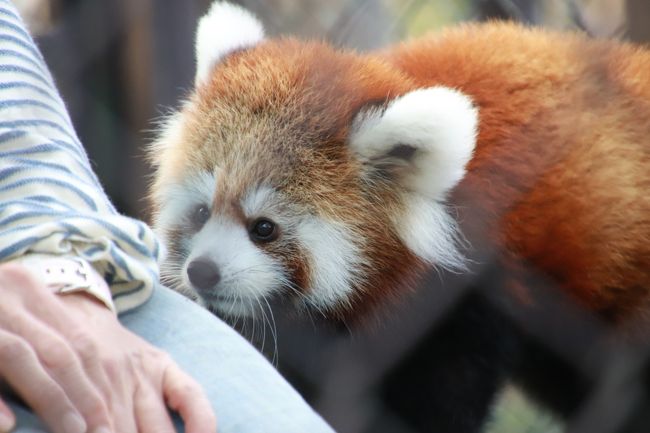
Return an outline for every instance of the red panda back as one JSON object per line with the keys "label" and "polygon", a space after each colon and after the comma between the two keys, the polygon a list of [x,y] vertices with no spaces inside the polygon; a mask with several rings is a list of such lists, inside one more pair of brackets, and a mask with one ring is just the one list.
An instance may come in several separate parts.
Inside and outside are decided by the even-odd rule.
{"label": "red panda back", "polygon": [[458,203],[466,234],[473,240],[482,239],[505,252],[505,260],[531,263],[556,281],[589,308],[615,320],[648,310],[650,299],[650,100],[650,53],[639,48],[607,41],[594,41],[580,35],[555,34],[511,24],[494,23],[486,25],[465,26],[382,53],[420,86],[444,85],[459,89],[472,97],[479,110],[479,134],[474,155],[468,166],[468,173],[454,193],[452,202]]}

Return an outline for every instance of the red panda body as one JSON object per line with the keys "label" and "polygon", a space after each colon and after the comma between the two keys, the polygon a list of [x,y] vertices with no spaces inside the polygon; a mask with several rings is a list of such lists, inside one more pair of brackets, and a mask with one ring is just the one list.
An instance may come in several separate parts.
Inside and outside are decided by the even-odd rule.
{"label": "red panda body", "polygon": [[[322,43],[290,39],[264,40],[261,25],[243,10],[217,1],[198,27],[196,92],[167,123],[151,154],[158,171],[151,191],[157,228],[168,250],[161,267],[167,282],[222,315],[251,316],[273,297],[293,298],[301,308],[314,308],[333,319],[356,320],[410,291],[432,268],[468,273],[489,253],[505,272],[501,285],[515,304],[535,308],[536,298],[525,277],[531,269],[585,309],[606,322],[647,336],[650,326],[650,52],[630,45],[589,39],[579,34],[556,34],[505,23],[467,25],[368,55],[341,51]],[[503,376],[499,371],[501,337],[480,342],[474,357],[496,369],[472,376],[461,373],[463,396],[433,409],[439,431],[447,431],[444,423],[471,409],[469,421],[447,426],[455,433],[476,431]],[[445,370],[435,380],[441,387],[439,394],[457,385],[448,382],[447,368],[458,366],[452,357],[431,362]],[[477,338],[467,324],[459,322],[469,342]],[[452,405],[456,414],[440,409]]]}
{"label": "red panda body", "polygon": [[459,89],[470,96],[479,109],[480,122],[476,148],[464,179],[457,188],[451,201],[457,200],[468,215],[464,220],[478,223],[463,229],[470,239],[483,239],[505,253],[504,261],[522,260],[552,278],[585,307],[616,320],[638,318],[650,314],[650,194],[650,58],[650,53],[637,47],[606,41],[594,41],[577,34],[554,34],[507,24],[462,27],[439,36],[402,45],[384,55],[414,81],[416,86],[444,85]]}

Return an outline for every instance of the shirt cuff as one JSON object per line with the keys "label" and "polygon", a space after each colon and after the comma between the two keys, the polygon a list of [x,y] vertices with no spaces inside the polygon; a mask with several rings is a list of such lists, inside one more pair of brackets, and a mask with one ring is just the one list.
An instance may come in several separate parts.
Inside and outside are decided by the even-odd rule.
{"label": "shirt cuff", "polygon": [[25,266],[39,275],[39,280],[44,283],[46,287],[55,293],[63,295],[73,293],[85,293],[91,295],[107,307],[115,314],[117,314],[110,290],[107,283],[93,267],[86,260],[72,256],[59,256],[35,254],[21,257],[11,261]]}

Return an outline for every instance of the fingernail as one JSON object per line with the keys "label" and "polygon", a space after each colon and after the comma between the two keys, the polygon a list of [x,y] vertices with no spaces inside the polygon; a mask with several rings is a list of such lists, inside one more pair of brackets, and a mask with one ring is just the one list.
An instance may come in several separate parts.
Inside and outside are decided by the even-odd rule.
{"label": "fingernail", "polygon": [[13,416],[12,416],[8,414],[3,411],[0,411],[0,432],[10,432],[13,427],[15,422]]}
{"label": "fingernail", "polygon": [[77,413],[73,412],[69,412],[64,416],[62,421],[65,433],[86,433],[86,429],[87,427],[85,422]]}
{"label": "fingernail", "polygon": [[108,427],[104,426],[94,429],[92,433],[111,433],[111,431]]}

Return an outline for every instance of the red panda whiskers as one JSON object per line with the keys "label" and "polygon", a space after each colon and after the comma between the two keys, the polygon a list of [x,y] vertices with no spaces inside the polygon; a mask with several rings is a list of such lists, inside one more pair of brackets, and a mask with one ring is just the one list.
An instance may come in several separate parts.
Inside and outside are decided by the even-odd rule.
{"label": "red panda whiskers", "polygon": [[[180,111],[164,120],[160,137],[150,148],[150,158],[157,169],[151,192],[155,225],[169,251],[162,265],[165,280],[217,313],[241,319],[262,314],[267,301],[277,297],[289,299],[299,311],[346,322],[361,321],[418,286],[432,272],[465,274],[481,267],[467,259],[489,257],[488,271],[499,274],[488,290],[509,296],[505,305],[527,312],[542,306],[526,270],[556,285],[560,292],[603,322],[647,336],[650,332],[650,159],[648,144],[650,133],[650,51],[618,42],[593,40],[578,34],[554,33],[507,23],[470,24],[368,54],[339,50],[320,42],[264,38],[263,26],[251,14],[233,5],[215,2],[198,27],[196,90]],[[507,369],[499,357],[513,346],[521,350],[518,330],[503,329],[502,311],[480,302],[481,291],[471,284],[465,318],[450,312],[451,334],[430,364],[443,366],[429,377],[441,393],[431,400],[445,402],[423,410],[435,417],[436,430],[475,433],[482,415],[469,416],[467,425],[459,425],[457,413],[485,412]],[[449,380],[467,381],[464,391],[457,391]],[[445,350],[471,349],[448,358]],[[203,271],[188,276],[191,262]],[[448,394],[459,396],[449,405]]]}

